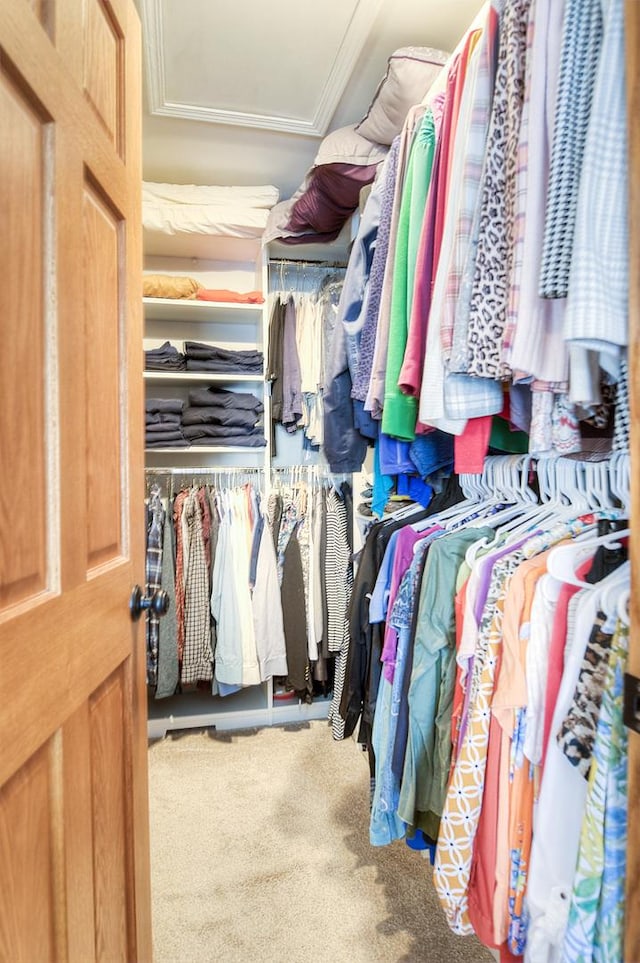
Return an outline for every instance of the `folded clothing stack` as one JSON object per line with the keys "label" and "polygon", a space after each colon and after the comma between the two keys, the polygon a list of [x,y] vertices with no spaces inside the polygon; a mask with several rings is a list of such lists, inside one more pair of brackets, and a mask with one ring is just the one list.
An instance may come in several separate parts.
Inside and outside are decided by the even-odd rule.
{"label": "folded clothing stack", "polygon": [[197,342],[186,341],[184,345],[187,370],[223,373],[239,373],[262,374],[263,370],[263,352],[256,350],[240,350],[228,349]]}
{"label": "folded clothing stack", "polygon": [[178,351],[177,348],[167,340],[162,346],[145,351],[145,370],[152,371],[181,371],[186,370],[186,362],[184,354]]}
{"label": "folded clothing stack", "polygon": [[145,405],[145,448],[187,448],[189,444],[183,433],[182,426],[182,413],[185,403],[180,399],[160,399],[148,398]]}
{"label": "folded clothing stack", "polygon": [[189,394],[189,405],[182,413],[183,434],[190,444],[196,446],[217,445],[239,447],[264,447],[266,443],[263,427],[258,424],[263,411],[263,404],[257,397],[249,393],[234,392],[212,386],[192,390]]}

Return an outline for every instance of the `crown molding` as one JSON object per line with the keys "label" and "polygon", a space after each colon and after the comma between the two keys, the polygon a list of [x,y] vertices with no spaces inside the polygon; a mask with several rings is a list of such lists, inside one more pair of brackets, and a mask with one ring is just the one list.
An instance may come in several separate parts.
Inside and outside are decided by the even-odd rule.
{"label": "crown molding", "polygon": [[325,81],[313,117],[305,119],[275,114],[269,115],[223,109],[215,107],[172,102],[167,99],[162,18],[162,0],[140,0],[145,39],[147,80],[150,113],[155,116],[163,116],[203,122],[238,126],[319,137],[324,136],[360,53],[373,26],[383,0],[358,0],[349,24]]}

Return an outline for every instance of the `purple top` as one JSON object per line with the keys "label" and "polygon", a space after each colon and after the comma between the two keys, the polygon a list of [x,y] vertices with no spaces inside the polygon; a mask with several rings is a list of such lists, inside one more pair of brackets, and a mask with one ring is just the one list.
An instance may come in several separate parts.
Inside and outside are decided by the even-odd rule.
{"label": "purple top", "polygon": [[[414,555],[414,547],[417,542],[440,530],[440,526],[435,525],[423,531],[416,532],[411,526],[407,526],[399,531],[393,562],[390,585],[388,604],[388,612],[392,610],[402,579],[410,566]],[[398,634],[395,628],[387,621],[381,658],[384,677],[391,683],[393,682],[398,641]]]}

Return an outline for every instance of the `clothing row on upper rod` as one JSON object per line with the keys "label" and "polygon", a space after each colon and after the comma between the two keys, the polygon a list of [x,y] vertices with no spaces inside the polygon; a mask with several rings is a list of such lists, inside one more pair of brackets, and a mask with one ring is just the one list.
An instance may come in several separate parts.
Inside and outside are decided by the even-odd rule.
{"label": "clothing row on upper rod", "polygon": [[282,259],[269,261],[269,291],[284,294],[307,293],[316,293],[324,286],[335,281],[341,281],[344,277],[345,265],[338,262],[331,262],[299,261]]}
{"label": "clothing row on upper rod", "polygon": [[[387,467],[381,475],[414,474],[408,449],[433,428],[447,437],[457,472],[480,470],[487,452],[585,452],[599,445],[624,449],[629,443],[627,344],[629,268],[627,210],[628,180],[624,16],[624,0],[509,0],[487,4],[423,102],[410,110],[380,169],[364,209],[347,268],[339,319],[346,341],[341,372],[349,383],[337,400],[325,398],[326,415],[343,418],[340,432],[326,439],[326,457],[334,469],[358,471],[371,440]],[[385,439],[394,442],[385,459]],[[349,421],[343,413],[347,404],[353,409]]]}
{"label": "clothing row on upper rod", "polygon": [[628,639],[629,455],[621,452],[599,463],[557,457],[505,456],[487,459],[483,473],[450,479],[427,507],[398,512],[371,526],[360,557],[349,610],[350,647],[340,711],[348,737],[361,721],[357,739],[368,747],[373,785],[369,839],[378,846],[406,837],[414,847],[430,849],[436,890],[452,930],[461,934],[475,933],[506,960],[523,956],[527,963],[598,958],[612,962],[623,959],[627,738],[622,721],[622,686]]}
{"label": "clothing row on upper rod", "polygon": [[243,466],[234,466],[219,468],[208,466],[198,467],[166,468],[145,468],[145,475],[146,496],[149,497],[152,486],[164,487],[164,496],[173,499],[175,493],[186,488],[208,485],[218,488],[233,488],[248,484],[263,490],[265,475],[262,469]]}
{"label": "clothing row on upper rod", "polygon": [[277,547],[285,627],[297,644],[292,650],[289,667],[290,684],[301,699],[309,701],[315,691],[334,692],[329,714],[335,738],[341,738],[342,721],[337,710],[341,695],[348,644],[346,615],[353,580],[352,493],[349,481],[330,477],[322,466],[278,470],[272,474],[272,488],[268,501],[267,515]]}
{"label": "clothing row on upper rod", "polygon": [[171,597],[170,613],[161,620],[149,613],[147,620],[147,683],[158,699],[203,686],[220,697],[272,679],[274,687],[308,702],[333,690],[334,661],[342,667],[346,656],[346,610],[352,578],[351,489],[345,480],[330,476],[322,466],[273,470],[270,498],[265,502],[265,473],[257,469],[231,468],[147,469],[147,587],[150,592],[163,588]]}
{"label": "clothing row on upper rod", "polygon": [[[218,488],[238,487],[248,483],[264,491],[266,475],[263,469],[241,466],[218,468],[209,466],[178,468],[145,468],[146,494],[148,498],[152,486],[165,482],[165,494],[171,498],[177,491],[194,486],[209,485]],[[343,473],[332,473],[326,464],[294,465],[282,467],[275,467],[270,470],[270,484],[275,488],[285,485],[293,486],[303,482],[309,486],[328,485],[338,488],[345,482],[350,482],[351,475]]]}
{"label": "clothing row on upper rod", "polygon": [[324,444],[324,395],[328,385],[332,342],[341,292],[343,272],[326,265],[312,266],[305,262],[280,262],[280,269],[271,269],[269,278],[270,296],[269,351],[267,378],[271,385],[272,444],[277,447],[276,425],[281,424],[288,433],[303,430],[303,446],[305,450],[321,451]]}
{"label": "clothing row on upper rod", "polygon": [[338,490],[343,483],[350,483],[351,475],[344,473],[332,473],[328,466],[323,464],[315,465],[297,465],[279,468],[272,468],[271,473],[271,484],[274,491],[284,486],[295,487],[301,484],[305,484],[313,487],[317,486],[332,487]]}

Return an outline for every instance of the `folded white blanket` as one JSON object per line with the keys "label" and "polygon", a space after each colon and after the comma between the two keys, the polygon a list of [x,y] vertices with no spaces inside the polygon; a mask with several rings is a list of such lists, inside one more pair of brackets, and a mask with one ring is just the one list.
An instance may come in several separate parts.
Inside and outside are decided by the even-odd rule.
{"label": "folded white blanket", "polygon": [[183,185],[148,182],[143,182],[143,202],[204,206],[220,206],[226,208],[252,208],[269,209],[279,201],[279,190],[272,185],[256,186],[219,186]]}
{"label": "folded white blanket", "polygon": [[205,206],[172,204],[155,204],[144,202],[143,207],[143,226],[145,230],[173,235],[181,233],[215,235],[244,238],[258,238],[262,236],[269,214],[267,208],[229,207],[210,205]]}

